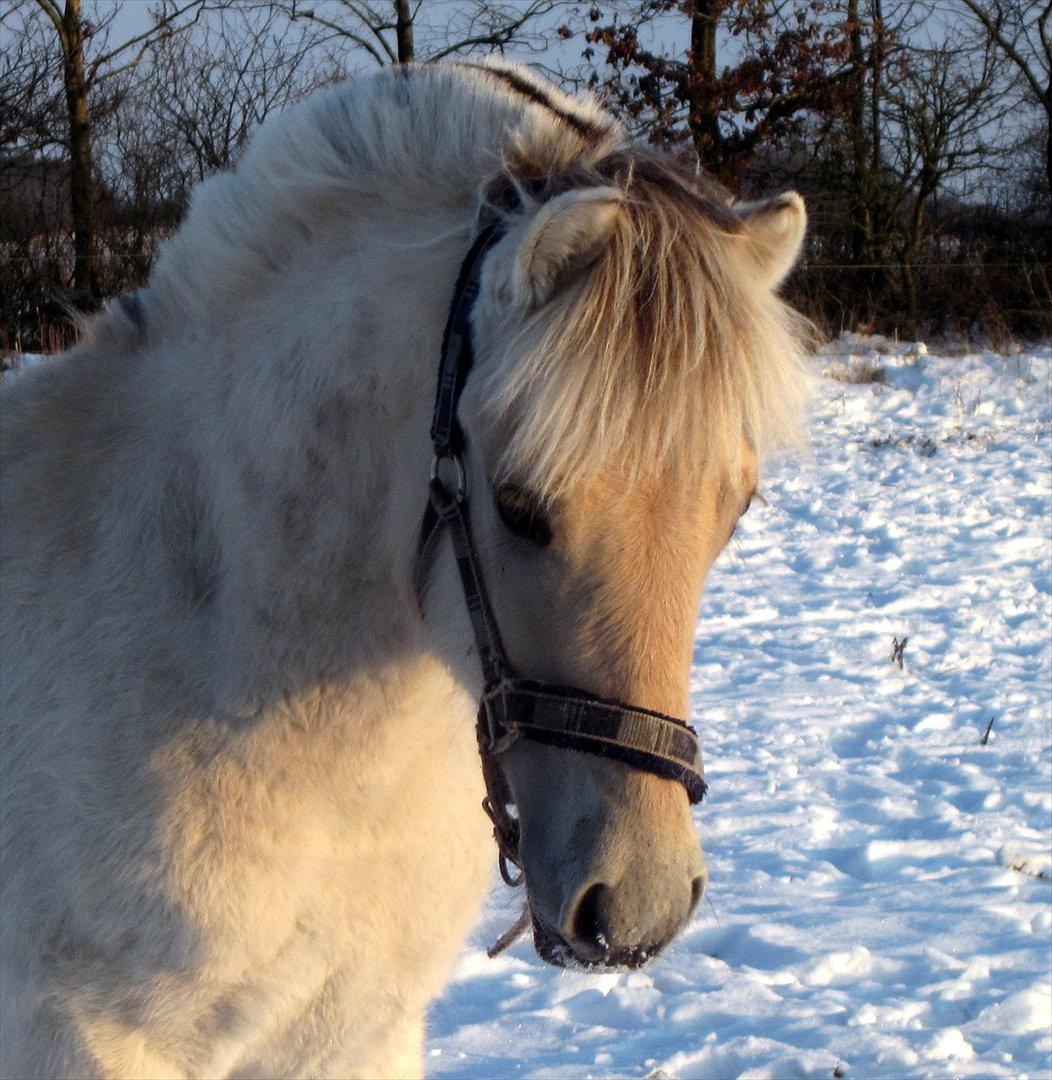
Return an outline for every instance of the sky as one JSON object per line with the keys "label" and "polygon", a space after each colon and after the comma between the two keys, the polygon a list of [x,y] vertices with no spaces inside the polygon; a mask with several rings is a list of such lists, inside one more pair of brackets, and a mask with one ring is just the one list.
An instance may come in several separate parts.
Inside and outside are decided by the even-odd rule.
{"label": "sky", "polygon": [[[582,81],[593,68],[581,58],[585,43],[580,33],[566,41],[553,32],[563,22],[581,31],[587,25],[586,12],[595,5],[607,14],[635,6],[631,0],[557,0],[554,10],[536,23],[543,47],[509,47],[505,55],[536,65],[558,78],[577,77]],[[95,11],[99,20],[112,16],[110,48],[150,28],[152,11],[157,7],[156,0],[84,0],[85,11]],[[914,31],[917,44],[926,45],[955,29],[965,13],[960,0],[927,0],[923,6],[932,16],[920,21]],[[644,44],[653,49],[683,56],[688,48],[689,25],[680,13],[653,22],[641,35]],[[456,12],[463,13],[469,6],[466,0],[420,0],[416,36],[419,55],[426,55],[428,41],[434,39],[427,26],[443,27]],[[746,45],[743,38],[724,34],[719,45],[721,64],[735,64]],[[353,46],[339,57],[347,71],[368,69],[374,63],[360,47]],[[340,0],[312,0],[310,7],[338,22],[348,16]],[[1022,108],[1007,123],[1033,127],[1033,111]],[[507,6],[525,5],[529,0],[496,0]],[[221,13],[211,12],[204,17],[213,21],[225,18]],[[996,145],[1001,138],[993,129],[988,140]],[[390,6],[390,0],[373,0],[374,6]],[[602,64],[601,50],[593,64]]]}
{"label": "sky", "polygon": [[[113,25],[113,35],[115,42],[142,32],[151,26],[151,12],[156,6],[155,0],[90,0],[100,14],[117,9]],[[528,49],[509,48],[508,55],[513,58],[563,69],[571,68],[579,64],[584,43],[579,37],[566,42],[549,33],[547,46],[541,53]],[[422,0],[417,31],[418,42],[427,40],[427,22],[445,23],[449,9],[464,8],[463,0]],[[539,26],[555,26],[565,21],[580,25],[584,24],[583,14],[594,4],[575,0],[558,0],[556,9]],[[686,48],[686,30],[682,18],[663,19],[657,26],[656,37],[663,44],[681,49]],[[310,6],[323,15],[331,15],[338,19],[343,7],[337,0],[316,0]],[[508,6],[517,5],[521,0],[503,0]],[[362,52],[361,59],[363,66],[370,61]]]}
{"label": "sky", "polygon": [[[156,0],[85,0],[85,9],[94,8],[101,16],[115,12],[112,29],[114,43],[142,32],[151,26],[151,11],[157,7]],[[563,72],[571,72],[582,66],[581,52],[585,44],[579,35],[567,42],[549,31],[543,50],[510,47],[507,56]],[[538,22],[539,29],[552,28],[564,23],[583,28],[587,9],[597,6],[607,12],[631,6],[631,0],[556,0],[556,7],[552,14]],[[656,20],[641,35],[645,43],[680,54],[686,51],[688,43],[688,27],[681,15],[677,14]],[[965,13],[959,0],[932,0],[933,16],[920,24],[915,32],[927,42],[959,23]],[[465,9],[465,0],[420,0],[417,35],[418,44],[428,39],[427,23],[442,25],[447,21],[450,10]],[[347,17],[340,0],[314,0],[310,7],[338,21]],[[725,34],[721,43],[721,61],[733,63],[740,54],[739,40]],[[525,5],[529,0],[499,0],[507,6]],[[360,66],[369,65],[370,59],[359,49]],[[383,5],[391,0],[373,0],[374,4]],[[221,15],[212,13],[205,18],[220,19]]]}

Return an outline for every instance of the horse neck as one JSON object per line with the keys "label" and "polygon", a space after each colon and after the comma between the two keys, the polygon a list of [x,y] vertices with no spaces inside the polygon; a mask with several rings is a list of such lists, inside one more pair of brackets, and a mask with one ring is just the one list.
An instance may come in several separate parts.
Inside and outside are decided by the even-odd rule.
{"label": "horse neck", "polygon": [[226,682],[238,697],[256,697],[264,684],[282,695],[300,683],[387,661],[406,651],[417,626],[409,582],[430,464],[428,433],[443,323],[458,264],[470,234],[470,213],[464,207],[444,221],[373,220],[321,245],[318,253],[277,274],[255,307],[219,330],[213,369],[195,395],[215,403],[195,426],[195,457],[208,464],[210,500],[222,567],[216,593]]}

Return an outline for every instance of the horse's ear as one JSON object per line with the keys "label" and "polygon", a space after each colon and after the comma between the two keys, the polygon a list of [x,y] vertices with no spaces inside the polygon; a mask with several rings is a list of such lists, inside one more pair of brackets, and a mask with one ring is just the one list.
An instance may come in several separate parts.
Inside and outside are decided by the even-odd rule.
{"label": "horse's ear", "polygon": [[740,204],[734,208],[745,224],[745,239],[756,271],[764,285],[774,289],[782,282],[794,265],[801,251],[806,229],[807,217],[803,199],[795,192],[789,192],[757,203]]}
{"label": "horse's ear", "polygon": [[597,259],[608,242],[622,210],[622,192],[616,187],[600,186],[567,191],[545,202],[527,224],[516,255],[515,275],[517,290],[529,306],[538,306],[549,300],[557,290],[579,275]]}

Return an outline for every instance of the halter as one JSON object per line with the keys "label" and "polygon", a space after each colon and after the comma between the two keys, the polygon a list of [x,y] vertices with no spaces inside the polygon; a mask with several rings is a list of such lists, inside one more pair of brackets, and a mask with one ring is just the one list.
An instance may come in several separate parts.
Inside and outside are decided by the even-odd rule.
{"label": "halter", "polygon": [[470,322],[485,256],[504,234],[500,222],[492,221],[479,232],[461,265],[443,336],[438,384],[431,430],[434,457],[413,582],[419,599],[442,531],[449,531],[483,674],[483,690],[477,717],[476,732],[487,796],[482,804],[493,824],[502,877],[508,885],[520,885],[523,875],[512,876],[507,864],[522,868],[518,819],[511,812],[514,803],[499,758],[520,738],[618,761],[640,770],[683,784],[692,803],[700,802],[705,792],[699,740],[691,725],[669,715],[569,688],[517,677],[505,651],[488,596],[468,514],[467,479],[462,454],[466,439],[457,419],[458,401],[474,361]]}

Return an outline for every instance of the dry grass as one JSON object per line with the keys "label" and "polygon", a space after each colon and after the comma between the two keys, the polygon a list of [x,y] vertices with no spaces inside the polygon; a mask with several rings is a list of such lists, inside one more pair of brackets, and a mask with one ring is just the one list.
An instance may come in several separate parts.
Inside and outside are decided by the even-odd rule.
{"label": "dry grass", "polygon": [[888,380],[884,366],[868,359],[863,359],[852,362],[837,361],[827,366],[823,372],[824,376],[835,381],[851,384],[886,384]]}

